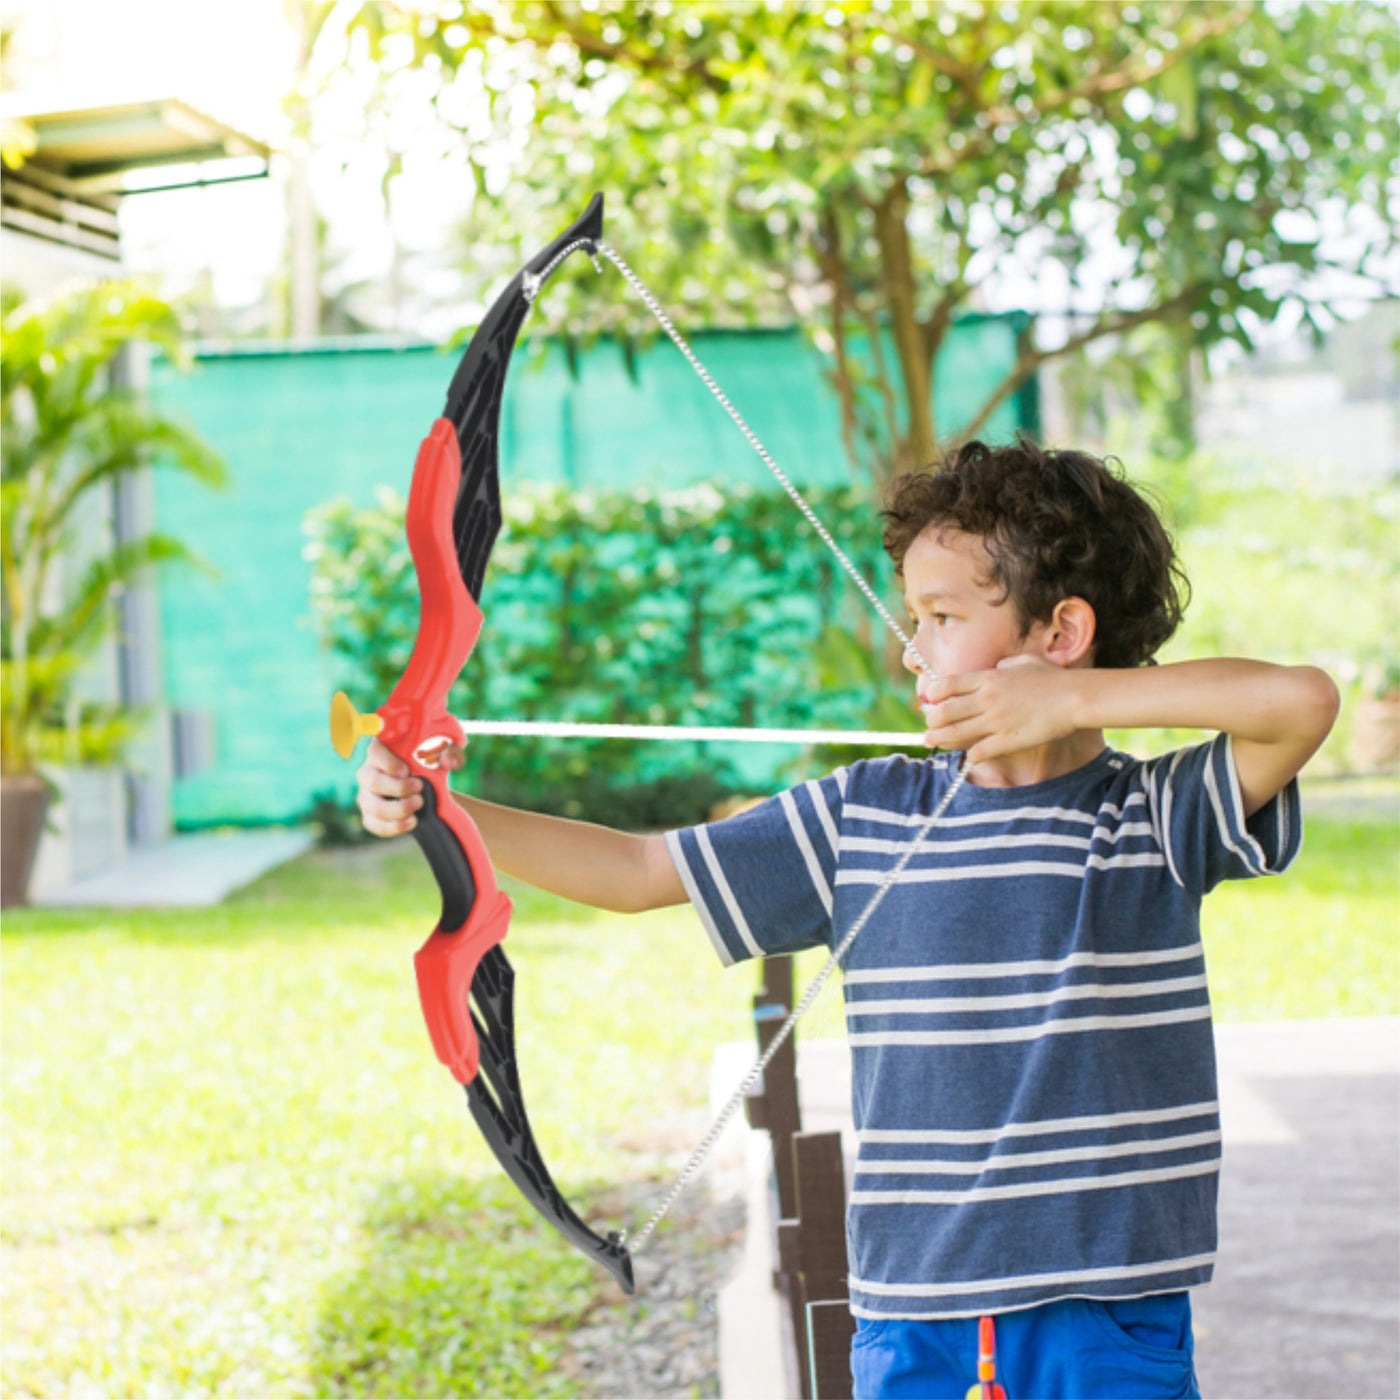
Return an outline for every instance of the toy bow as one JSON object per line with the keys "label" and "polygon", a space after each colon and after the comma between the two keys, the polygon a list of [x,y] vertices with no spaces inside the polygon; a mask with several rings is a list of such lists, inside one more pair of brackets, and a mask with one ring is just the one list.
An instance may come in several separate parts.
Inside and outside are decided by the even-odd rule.
{"label": "toy bow", "polygon": [[438,925],[414,958],[421,1003],[435,1052],[465,1089],[470,1111],[491,1150],[527,1200],[576,1247],[607,1269],[629,1296],[635,1289],[631,1256],[616,1233],[601,1238],[566,1203],[543,1160],[530,1125],[520,1084],[514,1037],[514,971],[500,945],[507,932],[513,906],[499,889],[484,842],[471,819],[451,798],[439,755],[449,743],[462,744],[463,728],[447,711],[448,691],[473,650],[484,619],[479,603],[487,562],[501,525],[498,461],[499,418],[509,358],[534,297],[553,270],[578,248],[595,253],[602,235],[603,201],[597,194],[579,219],[529,262],[498,297],[474,334],[452,379],[443,416],[434,423],[418,452],[407,507],[407,534],[420,589],[420,621],[413,652],[388,701],[373,715],[358,715],[344,693],[336,694],[331,711],[332,740],[341,756],[349,758],[360,735],[376,734],[425,784],[414,835],[440,887],[443,907]]}

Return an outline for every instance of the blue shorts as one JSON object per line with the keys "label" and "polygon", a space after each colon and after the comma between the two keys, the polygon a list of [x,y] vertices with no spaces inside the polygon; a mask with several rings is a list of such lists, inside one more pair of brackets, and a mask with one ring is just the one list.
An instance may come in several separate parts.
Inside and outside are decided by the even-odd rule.
{"label": "blue shorts", "polygon": [[[1066,1299],[995,1317],[996,1378],[1010,1400],[1200,1400],[1194,1369],[1189,1295],[1183,1292],[1124,1300]],[[926,1321],[860,1319],[851,1349],[855,1400],[962,1400],[977,1379],[978,1320],[970,1318]]]}

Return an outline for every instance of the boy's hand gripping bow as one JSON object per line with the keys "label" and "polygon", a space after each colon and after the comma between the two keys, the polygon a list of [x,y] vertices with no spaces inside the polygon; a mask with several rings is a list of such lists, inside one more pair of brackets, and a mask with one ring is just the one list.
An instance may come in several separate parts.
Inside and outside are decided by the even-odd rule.
{"label": "boy's hand gripping bow", "polygon": [[479,603],[487,562],[501,524],[498,464],[499,417],[509,358],[534,296],[558,264],[579,247],[594,253],[602,234],[603,198],[595,196],[581,218],[527,263],[497,299],[473,336],[449,387],[446,408],[422,443],[414,470],[407,509],[407,534],[420,588],[420,622],[412,656],[387,702],[373,715],[359,716],[343,692],[331,704],[331,731],[336,750],[348,759],[360,735],[375,734],[425,782],[415,835],[442,892],[442,913],[437,927],[414,958],[421,1001],[434,1049],[465,1090],[471,1113],[496,1157],[529,1202],[573,1244],[608,1270],[628,1295],[634,1292],[632,1260],[617,1234],[602,1238],[585,1224],[559,1193],[534,1139],[521,1092],[514,1042],[513,970],[501,947],[513,906],[497,886],[485,845],[474,824],[449,795],[447,773],[437,762],[447,743],[463,744],[463,730],[447,709],[448,692],[475,645],[484,618]]}

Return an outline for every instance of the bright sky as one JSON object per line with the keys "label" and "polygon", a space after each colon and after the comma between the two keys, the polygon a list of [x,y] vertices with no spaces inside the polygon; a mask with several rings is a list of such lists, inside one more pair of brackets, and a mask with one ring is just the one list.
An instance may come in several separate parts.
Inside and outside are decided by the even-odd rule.
{"label": "bright sky", "polygon": [[[283,0],[0,0],[0,15],[18,25],[12,46],[14,90],[6,96],[45,107],[78,107],[173,96],[275,147],[285,148],[290,129],[281,102],[294,76],[294,40],[285,20]],[[123,240],[132,269],[161,273],[172,295],[207,275],[224,306],[254,302],[268,278],[282,270],[286,235],[285,161],[274,161],[273,179],[127,197],[121,209]],[[343,281],[384,278],[393,254],[379,186],[381,166],[360,149],[342,145],[319,152],[310,167],[317,208],[329,220],[337,276]],[[437,153],[408,161],[394,192],[401,242],[414,248],[446,246],[451,222],[463,213],[462,200],[444,199],[444,189],[461,188],[460,180],[444,185]],[[460,308],[444,307],[444,335],[461,325]],[[348,135],[357,114],[346,113],[343,125]]]}
{"label": "bright sky", "polygon": [[[278,140],[286,129],[280,98],[289,83],[293,61],[291,36],[284,22],[281,0],[4,0],[4,19],[18,23],[12,46],[14,92],[43,107],[77,107],[174,95],[260,140]],[[147,195],[125,201],[122,212],[123,234],[134,267],[169,269],[178,285],[206,268],[216,271],[220,299],[242,300],[257,293],[257,279],[276,267],[284,235],[283,192],[275,181],[254,181],[217,188]]]}
{"label": "bright sky", "polygon": [[47,103],[75,101],[83,106],[173,94],[260,137],[275,136],[281,124],[280,97],[289,82],[293,60],[291,37],[283,19],[283,0],[3,0],[0,10],[7,22],[19,21],[13,47],[17,87]]}

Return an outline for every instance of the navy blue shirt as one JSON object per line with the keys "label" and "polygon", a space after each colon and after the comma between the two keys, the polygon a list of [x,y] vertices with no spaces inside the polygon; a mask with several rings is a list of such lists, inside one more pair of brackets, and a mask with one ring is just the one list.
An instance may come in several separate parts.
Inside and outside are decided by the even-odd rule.
{"label": "navy blue shirt", "polygon": [[[844,982],[859,1153],[847,1211],[852,1311],[860,1318],[942,1318],[1003,1312],[1069,1296],[1119,1298],[1171,1291],[1208,1281],[1213,1267],[1220,1137],[1213,1041],[1199,922],[1201,897],[1222,880],[1282,871],[1302,844],[1296,781],[1246,822],[1227,735],[1147,762],[1108,749],[1082,768],[1046,782],[1011,788],[963,786],[847,953]],[[732,819],[668,834],[668,846],[687,890],[723,962],[838,944],[947,791],[957,758],[865,761],[783,793]]]}

